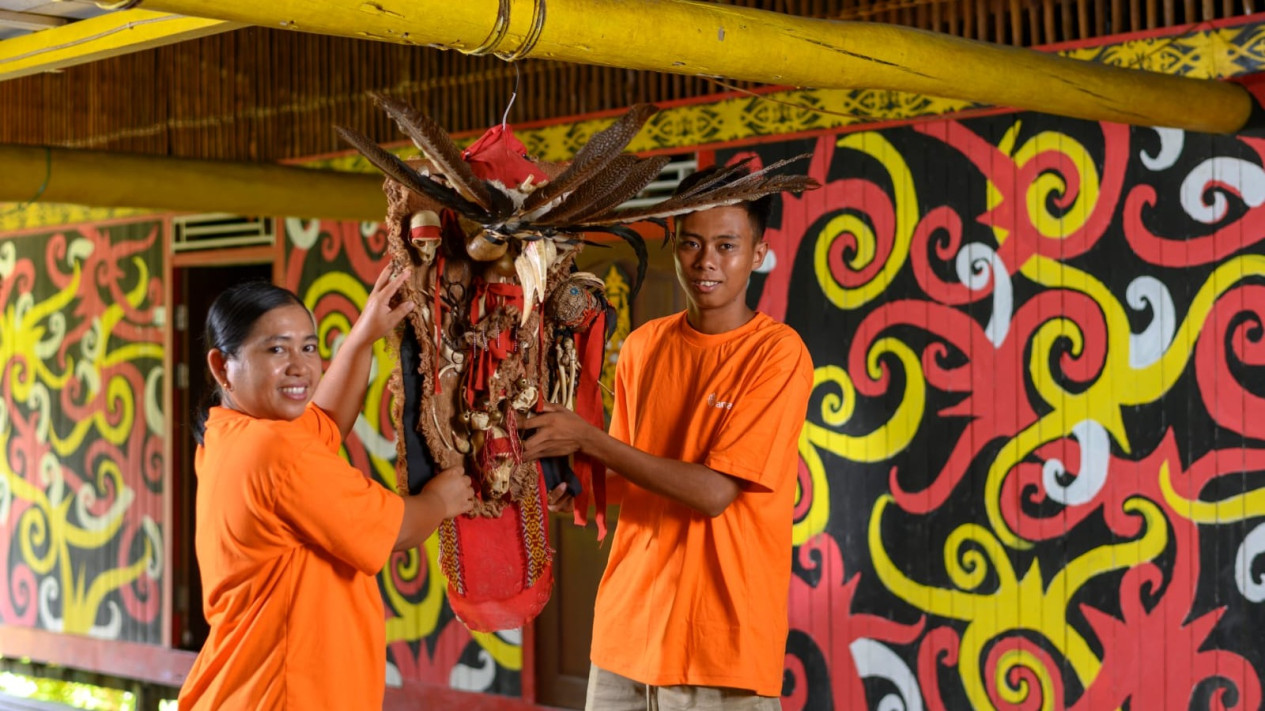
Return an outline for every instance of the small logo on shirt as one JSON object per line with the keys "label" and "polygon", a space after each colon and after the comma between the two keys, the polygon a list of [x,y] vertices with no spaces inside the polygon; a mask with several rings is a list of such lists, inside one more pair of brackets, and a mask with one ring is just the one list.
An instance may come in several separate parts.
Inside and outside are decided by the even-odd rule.
{"label": "small logo on shirt", "polygon": [[726,410],[732,410],[734,403],[719,400],[716,393],[713,393],[708,395],[707,402],[708,406]]}

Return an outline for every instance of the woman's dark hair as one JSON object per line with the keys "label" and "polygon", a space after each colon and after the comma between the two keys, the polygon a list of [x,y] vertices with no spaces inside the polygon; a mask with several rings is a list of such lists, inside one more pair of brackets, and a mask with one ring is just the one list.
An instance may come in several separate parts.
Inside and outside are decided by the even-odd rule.
{"label": "woman's dark hair", "polygon": [[[732,205],[746,211],[752,227],[752,232],[756,242],[760,242],[763,238],[772,208],[774,195],[770,194],[754,200],[739,202]],[[710,179],[725,166],[713,165],[686,176],[674,191],[674,195],[679,195],[688,191],[695,186]],[[733,175],[717,183],[717,188],[730,184],[748,175],[750,171],[746,170],[739,170]]]}
{"label": "woman's dark hair", "polygon": [[[208,312],[203,338],[204,354],[213,349],[218,349],[227,356],[235,356],[257,321],[265,314],[277,308],[292,305],[306,307],[300,298],[291,291],[264,281],[249,281],[228,288],[215,299]],[[206,423],[210,408],[219,404],[221,395],[218,382],[210,376],[194,417],[194,439],[199,445],[203,443]]]}

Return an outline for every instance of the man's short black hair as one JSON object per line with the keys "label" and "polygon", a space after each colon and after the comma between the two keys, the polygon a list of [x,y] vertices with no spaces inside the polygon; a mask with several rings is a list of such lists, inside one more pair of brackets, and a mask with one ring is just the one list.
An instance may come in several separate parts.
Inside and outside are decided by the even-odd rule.
{"label": "man's short black hair", "polygon": [[[753,235],[757,243],[763,240],[764,234],[770,216],[774,195],[767,195],[754,200],[735,203],[731,206],[742,208],[747,212],[752,228]],[[674,192],[674,195],[679,195],[689,190],[693,187],[715,176],[724,166],[714,165],[693,173],[684,178]],[[744,177],[750,173],[746,170],[738,170],[712,187],[722,187]]]}

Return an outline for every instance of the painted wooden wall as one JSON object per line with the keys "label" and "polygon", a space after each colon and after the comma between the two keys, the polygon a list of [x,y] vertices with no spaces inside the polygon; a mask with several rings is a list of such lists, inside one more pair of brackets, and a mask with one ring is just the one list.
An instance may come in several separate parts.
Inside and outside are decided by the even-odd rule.
{"label": "painted wooden wall", "polygon": [[815,389],[800,442],[801,466],[784,709],[1160,709],[1261,708],[1265,648],[1265,431],[1265,142],[1253,136],[1217,137],[1021,114],[865,132],[759,147],[762,161],[812,151],[810,171],[826,186],[822,190],[784,200],[772,235],[774,266],[752,286],[751,302],[796,328],[809,344],[816,370]]}
{"label": "painted wooden wall", "polygon": [[5,237],[0,243],[0,388],[4,401],[0,414],[0,624],[130,642],[160,644],[165,526],[164,482],[166,433],[161,221],[149,220],[89,225]]}

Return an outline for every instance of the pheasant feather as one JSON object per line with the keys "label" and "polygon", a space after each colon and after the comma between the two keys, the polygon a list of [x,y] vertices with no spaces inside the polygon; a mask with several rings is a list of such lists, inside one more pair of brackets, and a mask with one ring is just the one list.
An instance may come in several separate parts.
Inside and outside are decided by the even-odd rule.
{"label": "pheasant feather", "polygon": [[552,200],[563,196],[588,182],[594,175],[608,166],[628,145],[648,119],[658,110],[653,104],[640,104],[634,106],[612,125],[594,135],[577,153],[572,162],[564,172],[528,197],[523,206],[523,212],[530,212],[548,204]]}
{"label": "pheasant feather", "polygon": [[366,159],[385,174],[407,188],[451,208],[467,218],[481,222],[489,218],[488,213],[476,204],[466,199],[454,190],[420,174],[394,154],[382,148],[366,136],[348,128],[336,126],[335,130],[343,140],[355,147]]}
{"label": "pheasant feather", "polygon": [[448,134],[430,117],[406,104],[376,92],[369,92],[371,97],[396,123],[428,157],[438,172],[446,176],[458,193],[496,217],[505,217],[512,209],[512,203],[508,196],[476,176],[468,164],[462,158],[461,151],[452,141]]}

